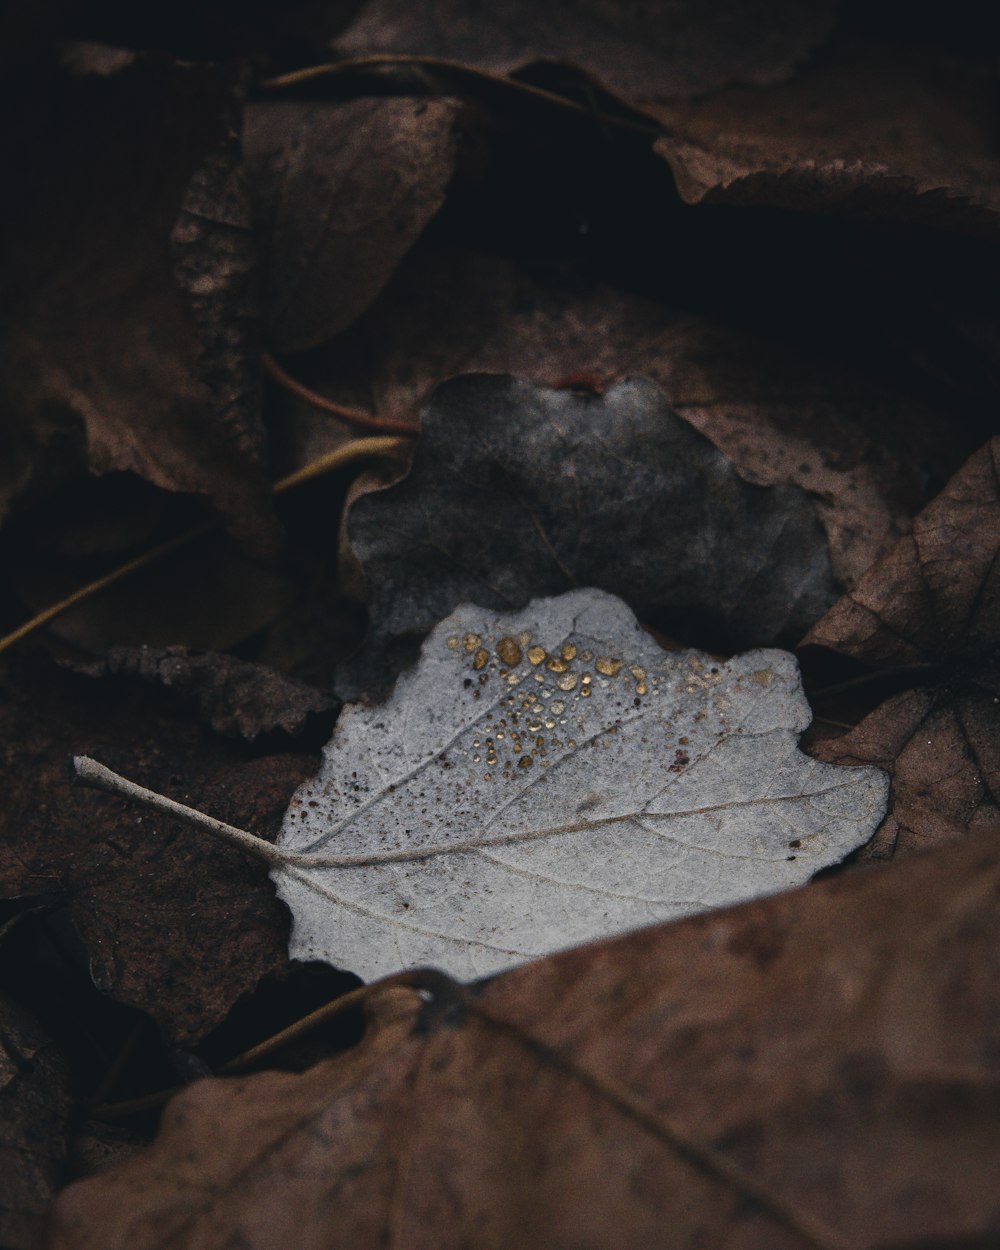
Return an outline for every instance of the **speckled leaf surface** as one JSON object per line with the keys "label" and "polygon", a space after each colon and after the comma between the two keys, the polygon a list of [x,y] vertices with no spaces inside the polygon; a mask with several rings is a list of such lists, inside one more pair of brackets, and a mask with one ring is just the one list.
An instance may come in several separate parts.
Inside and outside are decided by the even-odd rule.
{"label": "speckled leaf surface", "polygon": [[590,939],[793,887],[867,841],[884,813],[887,780],[879,769],[824,765],[798,751],[798,736],[811,719],[793,656],[777,650],[752,651],[724,663],[699,652],[666,653],[640,627],[624,602],[593,589],[535,601],[520,613],[504,616],[465,605],[440,624],[425,642],[420,662],[381,707],[346,707],[317,777],[300,788],[287,812],[278,843],[302,859],[273,871],[278,890],[293,912],[292,957],[325,959],[370,978],[421,964],[434,964],[459,977],[479,976]]}
{"label": "speckled leaf surface", "polygon": [[838,598],[827,543],[808,493],[792,485],[761,487],[742,480],[727,458],[672,410],[654,383],[636,377],[616,384],[601,397],[535,386],[521,378],[467,374],[438,387],[422,417],[422,434],[409,475],[400,484],[360,499],[349,514],[349,540],[367,578],[371,629],[363,654],[338,674],[338,692],[346,698],[383,690],[413,654],[414,641],[464,601],[503,611],[522,607],[532,598],[592,585],[622,597],[644,621],[687,639],[724,650],[795,642]]}

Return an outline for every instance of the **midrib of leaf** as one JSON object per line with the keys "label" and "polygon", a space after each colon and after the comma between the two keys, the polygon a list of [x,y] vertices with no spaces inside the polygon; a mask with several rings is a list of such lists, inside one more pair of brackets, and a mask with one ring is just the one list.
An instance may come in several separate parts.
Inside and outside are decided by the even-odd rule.
{"label": "midrib of leaf", "polygon": [[[489,836],[475,837],[460,841],[361,853],[352,855],[326,855],[278,850],[283,860],[279,868],[285,865],[307,868],[352,868],[371,867],[386,863],[411,862],[452,854],[458,854],[532,841],[565,834],[595,830],[610,825],[633,823],[640,824],[644,820],[676,820],[716,812],[803,802],[850,787],[853,783],[849,781],[805,794],[789,794],[734,800],[669,812],[653,812],[642,809],[594,819],[587,819],[530,830],[523,830]],[[684,843],[693,849],[716,852],[716,848]]]}
{"label": "midrib of leaf", "polygon": [[[677,820],[715,812],[807,802],[817,797],[851,787],[851,780],[804,794],[784,794],[740,799],[661,813],[642,808],[630,812],[532,829],[471,838],[459,841],[352,854],[330,855],[291,851],[128,780],[88,757],[73,757],[78,777],[84,784],[132,799],[170,816],[177,817],[266,861],[275,870],[373,867],[382,864],[419,861],[450,854],[460,854],[629,823],[641,824],[642,820]],[[329,837],[341,832],[384,797],[384,793],[347,818]],[[435,759],[437,754],[424,762],[392,789],[397,789]],[[716,849],[696,846],[691,848],[712,851]],[[708,753],[696,761],[701,765]]]}
{"label": "midrib of leaf", "polygon": [[[849,780],[809,795],[782,795],[720,803],[676,812],[657,813],[641,811],[526,831],[519,831],[457,842],[347,856],[322,856],[291,852],[134,783],[86,757],[74,757],[77,774],[84,783],[126,797],[174,817],[178,817],[267,861],[273,874],[279,872],[294,879],[319,896],[384,925],[415,932],[461,946],[472,946],[525,959],[533,954],[467,937],[458,938],[395,916],[389,916],[343,897],[315,874],[316,869],[374,867],[385,863],[411,862],[449,854],[471,853],[576,832],[584,832],[619,824],[634,823],[642,826],[642,819],[676,820],[717,811],[798,802],[850,786]],[[695,847],[691,848],[716,853],[716,848]],[[646,830],[662,837],[659,831]]]}

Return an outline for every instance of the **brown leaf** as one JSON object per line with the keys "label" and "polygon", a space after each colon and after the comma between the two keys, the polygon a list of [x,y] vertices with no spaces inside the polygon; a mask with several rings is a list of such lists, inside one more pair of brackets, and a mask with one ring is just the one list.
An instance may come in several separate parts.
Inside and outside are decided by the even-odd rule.
{"label": "brown leaf", "polygon": [[877,763],[893,776],[890,812],[865,854],[882,858],[1000,822],[1000,767],[996,747],[1000,734],[1000,440],[995,437],[963,466],[940,495],[916,518],[911,535],[899,541],[809,633],[804,644],[817,644],[879,668],[900,668],[920,686],[890,698],[845,736],[814,743],[810,750],[820,759],[843,763]]}
{"label": "brown leaf", "polygon": [[864,20],[844,21],[834,30],[838,6],[747,3],[693,4],[679,0],[613,6],[576,3],[540,9],[522,0],[507,0],[472,19],[460,0],[428,0],[419,6],[398,0],[369,0],[350,28],[334,42],[335,50],[349,56],[389,53],[440,57],[507,74],[534,62],[551,61],[573,66],[630,106],[655,118],[667,131],[655,148],[670,163],[683,199],[845,212],[995,231],[991,216],[1000,206],[1000,165],[993,140],[995,81],[986,56],[978,64],[941,49],[938,41],[886,42],[864,32]]}
{"label": "brown leaf", "polygon": [[889,46],[842,32],[791,80],[763,91],[737,86],[688,102],[670,104],[642,103],[669,131],[655,147],[669,161],[685,201],[754,204],[957,225],[993,230],[989,217],[1000,208],[1000,165],[993,140],[994,85],[991,72],[933,48]]}
{"label": "brown leaf", "polygon": [[66,1149],[66,1124],[70,1106],[66,1063],[36,1021],[24,1010],[9,1000],[0,999],[0,1121],[4,1127],[0,1137],[0,1242],[6,1250],[33,1250],[40,1244],[43,1221],[60,1180]]}
{"label": "brown leaf", "polygon": [[[74,606],[50,624],[50,633],[84,653],[102,656],[110,645],[167,647],[175,644],[215,652],[233,648],[271,624],[294,597],[294,584],[285,572],[263,562],[245,558],[224,534],[204,535]],[[37,612],[63,599],[91,580],[75,553],[38,551],[27,544],[19,557],[20,570],[10,580],[19,597]],[[121,554],[129,557],[149,547],[130,543]],[[106,559],[97,569],[101,574],[109,567]]]}
{"label": "brown leaf", "polygon": [[265,102],[252,106],[247,113],[245,141],[251,187],[266,254],[268,324],[271,346],[278,351],[295,351],[318,345],[351,324],[378,294],[404,255],[440,207],[455,165],[457,104],[449,100],[365,99],[340,103]]}
{"label": "brown leaf", "polygon": [[109,675],[133,676],[180,691],[192,697],[201,718],[220,734],[252,740],[261,734],[280,730],[293,736],[302,730],[310,716],[335,709],[334,702],[313,688],[261,666],[221,654],[194,654],[182,647],[171,647],[161,650],[143,647],[111,647],[103,667]]}
{"label": "brown leaf", "polygon": [[840,737],[813,743],[809,752],[824,761],[852,765],[875,764],[892,774],[890,811],[871,841],[861,852],[860,859],[883,859],[1000,824],[1000,709],[996,696],[981,691],[913,689],[887,700],[854,729]]}
{"label": "brown leaf", "polygon": [[238,107],[231,72],[139,58],[110,74],[54,75],[38,87],[44,102],[26,120],[27,135],[13,160],[16,190],[5,235],[5,298],[9,322],[0,386],[7,415],[0,505],[5,510],[13,498],[82,466],[97,474],[126,469],[167,490],[207,494],[244,536],[266,537],[269,509],[252,296],[253,248],[248,212],[239,182]]}
{"label": "brown leaf", "polygon": [[657,0],[653,3],[595,3],[579,0],[541,7],[526,0],[504,0],[472,14],[462,0],[427,0],[417,4],[402,0],[369,0],[333,46],[348,57],[391,52],[441,57],[504,74],[536,61],[557,61],[578,67],[625,97],[683,98],[735,81],[764,84],[785,78],[828,34],[838,5],[827,1],[803,6],[787,0]]}
{"label": "brown leaf", "polygon": [[911,536],[901,539],[807,635],[803,645],[818,644],[876,666],[934,664],[944,656],[971,658],[1000,644],[1000,436],[974,454],[914,522]]}
{"label": "brown leaf", "polygon": [[98,988],[151,1014],[171,1039],[188,1045],[218,1023],[238,997],[286,960],[288,922],[262,867],[200,835],[191,836],[169,821],[137,815],[125,805],[97,801],[71,786],[67,759],[75,750],[94,750],[176,792],[180,782],[185,800],[266,836],[277,829],[292,791],[316,769],[316,756],[300,750],[253,756],[245,746],[218,738],[177,706],[169,692],[124,679],[95,679],[59,670],[47,663],[22,661],[16,674],[6,673],[0,687],[0,781],[5,799],[0,816],[0,894],[8,898],[44,893],[61,899],[90,956],[92,976]]}
{"label": "brown leaf", "polygon": [[1000,1006],[1000,841],[980,836],[890,869],[875,868],[759,902],[558,955],[468,988],[434,986],[430,1003],[398,988],[372,998],[374,1021],[359,1048],[299,1075],[265,1074],[233,1082],[203,1081],[171,1103],[154,1147],[128,1165],[63,1192],[56,1209],[51,1250],[159,1246],[167,1239],[198,1247],[413,1246],[577,1246],[758,1248],[875,1246],[931,1238],[995,1236]]}

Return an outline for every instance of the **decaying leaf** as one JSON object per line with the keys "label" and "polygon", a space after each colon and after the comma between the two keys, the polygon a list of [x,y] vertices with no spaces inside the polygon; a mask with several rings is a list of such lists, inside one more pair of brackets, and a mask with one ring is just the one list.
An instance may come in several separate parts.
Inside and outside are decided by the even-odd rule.
{"label": "decaying leaf", "polygon": [[0,998],[0,1244],[7,1250],[35,1250],[41,1241],[42,1225],[60,1180],[66,1149],[66,1126],[70,1105],[67,1068],[62,1057],[36,1021],[22,1009],[5,998]]}
{"label": "decaying leaf", "polygon": [[989,218],[1000,206],[1000,168],[990,128],[994,87],[990,71],[932,48],[898,46],[889,51],[881,41],[840,33],[814,62],[788,81],[761,91],[736,86],[689,102],[645,105],[669,132],[655,144],[674,172],[680,192],[688,202],[715,201],[829,211],[992,230]]}
{"label": "decaying leaf", "polygon": [[387,685],[395,667],[413,655],[413,641],[465,600],[501,610],[521,606],[535,596],[592,584],[622,597],[645,621],[680,636],[730,648],[796,640],[834,600],[836,592],[825,539],[808,496],[793,486],[766,488],[745,483],[712,445],[672,412],[658,388],[638,378],[616,384],[602,397],[538,388],[521,379],[470,376],[449,381],[436,391],[423,416],[422,433],[409,475],[396,486],[358,500],[349,517],[349,539],[367,578],[371,629],[364,653],[337,678],[343,696]]}
{"label": "decaying leaf", "polygon": [[[263,754],[211,732],[170,692],[127,677],[95,679],[22,659],[13,673],[0,674],[0,897],[13,898],[44,894],[61,901],[88,954],[92,976],[99,989],[152,1015],[170,1040],[186,1046],[220,1022],[236,999],[285,962],[288,921],[263,870],[235,853],[161,819],[139,816],[130,807],[94,801],[71,786],[66,761],[74,749],[87,749],[164,787],[177,789],[181,778],[191,800],[265,833],[276,828],[293,790],[315,769],[315,754],[290,748]],[[221,695],[213,711],[221,715]]]}
{"label": "decaying leaf", "polygon": [[869,852],[885,857],[1000,822],[1000,762],[995,744],[1000,740],[1000,439],[993,439],[966,463],[944,490],[915,520],[912,534],[901,540],[809,633],[804,643],[822,646],[879,668],[901,671],[916,687],[889,699],[848,735],[814,744],[813,753],[836,762],[876,763],[893,774],[891,809]]}
{"label": "decaying leaf", "polygon": [[0,362],[0,389],[5,411],[0,513],[11,499],[71,471],[129,471],[163,488],[207,495],[241,533],[263,543],[269,536],[270,508],[252,303],[253,249],[249,212],[239,185],[238,102],[232,71],[137,57],[112,74],[58,77],[28,122],[4,237],[5,350]]}
{"label": "decaying leaf", "polygon": [[543,386],[558,386],[571,378],[605,386],[624,377],[644,375],[660,385],[673,409],[715,444],[745,479],[764,486],[790,482],[811,493],[827,535],[834,574],[849,586],[908,529],[913,517],[929,498],[928,480],[942,482],[979,443],[974,433],[943,419],[926,400],[851,362],[840,349],[829,359],[765,325],[745,330],[716,317],[679,310],[600,284],[587,287],[547,280],[505,259],[420,243],[402,264],[395,277],[333,360],[340,402],[369,405],[379,412],[415,415],[437,383],[462,372],[515,373]]}
{"label": "decaying leaf", "polygon": [[339,103],[263,102],[248,109],[245,134],[250,183],[265,244],[269,336],[274,350],[295,351],[316,346],[351,324],[374,299],[409,248],[440,207],[455,165],[457,104],[449,100],[367,99]]}
{"label": "decaying leaf", "polygon": [[442,57],[504,74],[536,61],[565,62],[592,75],[609,88],[628,97],[682,98],[734,81],[764,84],[785,78],[829,33],[837,5],[826,0],[806,6],[785,0],[656,0],[652,3],[619,3],[612,6],[580,0],[549,6],[536,6],[528,0],[503,0],[475,13],[456,0],[425,0],[420,4],[396,0],[367,0],[349,28],[334,42],[336,51],[348,55],[395,53]]}
{"label": "decaying leaf", "polygon": [[456,976],[478,975],[613,932],[791,887],[865,842],[884,812],[886,778],[875,769],[843,770],[818,765],[797,750],[798,735],[811,720],[794,661],[787,653],[757,651],[723,663],[699,652],[665,653],[640,627],[623,602],[590,589],[534,602],[520,614],[503,616],[465,605],[438,626],[424,645],[420,662],[382,707],[346,707],[320,773],[296,793],[283,824],[278,846],[298,859],[271,869],[279,892],[294,914],[290,955],[343,965],[367,979],[422,964],[440,965]]}
{"label": "decaying leaf", "polygon": [[890,808],[873,841],[860,852],[863,858],[888,858],[982,829],[1000,827],[1000,673],[994,665],[992,690],[970,688],[960,681],[949,686],[910,690],[888,699],[850,732],[813,743],[809,751],[819,759],[838,764],[879,766],[892,777]]}
{"label": "decaying leaf", "polygon": [[334,46],[339,53],[357,56],[379,53],[437,56],[508,74],[534,62],[557,61],[592,79],[628,105],[653,117],[665,130],[655,147],[669,164],[687,202],[715,201],[863,215],[993,231],[1000,167],[991,135],[994,85],[989,60],[971,61],[917,40],[892,46],[850,20],[834,30],[837,5],[699,4],[676,0],[615,6],[611,22],[605,6],[579,3],[540,10],[523,0],[505,0],[486,17],[450,0],[407,5],[403,0],[370,0]]}
{"label": "decaying leaf", "polygon": [[901,540],[808,634],[803,645],[820,645],[874,666],[935,665],[943,659],[971,664],[986,658],[1000,642],[1000,438],[994,438],[967,461],[939,496],[915,519],[911,535]]}
{"label": "decaying leaf", "polygon": [[183,692],[196,703],[200,717],[218,733],[252,740],[262,734],[281,730],[293,736],[302,729],[311,715],[334,710],[334,702],[311,687],[266,668],[228,655],[191,653],[184,647],[170,647],[160,650],[144,647],[111,647],[105,660],[96,670],[110,675],[133,676]]}
{"label": "decaying leaf", "polygon": [[69,1188],[58,1201],[51,1250],[148,1250],[168,1243],[217,1250],[393,1245],[440,1250],[502,1247],[755,1250],[851,1250],[874,1247],[991,1246],[997,1234],[996,1176],[1000,1170],[1000,960],[1000,839],[980,836],[890,868],[871,868],[780,896],[565,953],[466,988],[437,985],[430,1002],[399,988],[372,995],[369,1031],[358,1049],[298,1075],[267,1073],[235,1081],[201,1081],[170,1104],[154,1147],[120,1169]]}

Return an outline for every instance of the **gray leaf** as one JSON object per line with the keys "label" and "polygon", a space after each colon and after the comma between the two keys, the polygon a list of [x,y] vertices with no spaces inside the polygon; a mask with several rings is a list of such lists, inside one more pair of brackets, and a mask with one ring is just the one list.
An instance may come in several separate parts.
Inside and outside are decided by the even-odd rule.
{"label": "gray leaf", "polygon": [[713,445],[673,412],[657,386],[639,378],[617,384],[602,397],[539,387],[519,378],[469,375],[440,386],[423,416],[421,436],[410,473],[401,483],[360,499],[350,512],[349,538],[368,580],[371,633],[362,656],[338,672],[338,693],[347,699],[389,687],[398,669],[413,658],[414,641],[464,601],[503,611],[522,607],[533,597],[593,584],[620,596],[648,623],[726,650],[796,641],[838,598],[825,537],[807,493],[796,487],[747,484]]}
{"label": "gray leaf", "polygon": [[499,618],[485,609],[465,605],[432,631],[417,667],[401,679],[387,704],[346,708],[317,777],[298,790],[285,818],[278,845],[302,858],[272,870],[280,893],[294,913],[291,957],[343,963],[366,978],[429,962],[465,979],[622,930],[792,887],[868,840],[884,813],[888,779],[879,769],[827,766],[800,753],[796,740],[811,719],[793,656],[780,651],[753,651],[723,663],[701,652],[662,651],[622,602],[595,589],[532,602],[525,611]]}

